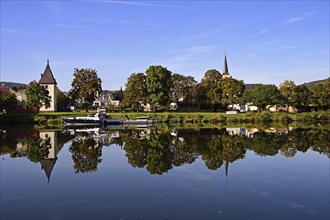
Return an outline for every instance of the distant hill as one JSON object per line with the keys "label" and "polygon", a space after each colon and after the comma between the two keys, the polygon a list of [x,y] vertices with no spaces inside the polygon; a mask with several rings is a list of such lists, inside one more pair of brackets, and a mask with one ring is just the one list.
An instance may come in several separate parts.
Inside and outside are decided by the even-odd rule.
{"label": "distant hill", "polygon": [[0,88],[11,89],[12,87],[21,88],[25,88],[29,85],[22,83],[12,82],[8,82],[0,81]]}
{"label": "distant hill", "polygon": [[305,83],[302,85],[305,85],[310,89],[314,86],[321,83],[325,82],[327,79],[322,79],[324,80],[318,80],[310,82]]}

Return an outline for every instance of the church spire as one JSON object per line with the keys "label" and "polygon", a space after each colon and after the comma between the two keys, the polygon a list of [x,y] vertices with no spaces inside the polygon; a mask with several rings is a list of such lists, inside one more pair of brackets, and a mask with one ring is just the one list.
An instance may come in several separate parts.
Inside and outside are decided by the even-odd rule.
{"label": "church spire", "polygon": [[223,74],[229,74],[227,62],[226,54],[225,53],[224,63],[223,70]]}

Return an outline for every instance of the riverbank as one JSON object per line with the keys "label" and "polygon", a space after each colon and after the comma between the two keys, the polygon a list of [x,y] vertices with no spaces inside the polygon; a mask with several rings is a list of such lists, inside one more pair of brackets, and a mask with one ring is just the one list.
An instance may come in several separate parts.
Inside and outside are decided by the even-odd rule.
{"label": "riverbank", "polygon": [[[269,123],[271,122],[290,123],[294,122],[315,123],[330,122],[330,111],[321,111],[319,112],[289,113],[272,113],[268,112],[258,113],[251,113],[253,112],[235,114],[195,112],[192,113],[180,112],[146,113],[147,112],[131,113],[124,113],[128,118],[133,119],[138,118],[136,117],[147,115],[150,119],[157,120],[158,123],[179,124],[224,123],[252,123],[265,122]],[[89,113],[84,112],[51,112],[51,113],[17,114],[0,114],[0,124],[34,124],[45,127],[64,127],[62,118],[77,116],[84,116]],[[123,113],[108,113],[109,116],[115,119],[123,119]]]}

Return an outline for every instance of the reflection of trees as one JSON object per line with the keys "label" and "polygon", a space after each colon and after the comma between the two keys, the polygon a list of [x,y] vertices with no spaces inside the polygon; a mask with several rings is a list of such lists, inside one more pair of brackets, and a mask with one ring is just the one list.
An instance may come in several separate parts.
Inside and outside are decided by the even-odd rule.
{"label": "reflection of trees", "polygon": [[125,143],[124,148],[126,152],[126,157],[128,158],[128,162],[134,167],[138,167],[140,168],[144,167],[147,163],[146,159],[147,149],[147,140],[145,139],[133,138],[135,137],[139,137],[136,135],[137,131],[133,131],[128,134],[122,134],[121,138],[124,143]]}
{"label": "reflection of trees", "polygon": [[223,145],[221,137],[219,136],[211,135],[213,136],[207,136],[207,139],[205,136],[201,136],[200,154],[205,164],[209,169],[214,170],[220,168],[223,163],[222,153]]}
{"label": "reflection of trees", "polygon": [[259,132],[254,134],[253,138],[248,138],[245,142],[245,148],[253,150],[257,155],[262,156],[272,156],[276,155],[281,147],[285,142],[283,142],[282,138],[272,133]]}
{"label": "reflection of trees", "polygon": [[35,138],[27,137],[23,139],[22,144],[26,146],[27,146],[27,150],[26,154],[28,159],[36,163],[48,157],[49,151],[51,147],[51,141],[49,137],[45,139],[39,138]]}
{"label": "reflection of trees", "polygon": [[146,169],[152,174],[162,174],[166,172],[172,168],[172,163],[173,155],[170,149],[170,139],[168,134],[161,134],[157,135],[153,135],[147,143],[147,164]]}
{"label": "reflection of trees", "polygon": [[85,138],[74,139],[71,145],[68,150],[72,153],[72,157],[74,164],[75,173],[83,173],[96,171],[98,164],[103,160],[100,158],[102,155],[102,146],[91,137],[83,137]]}
{"label": "reflection of trees", "polygon": [[225,135],[223,136],[222,137],[223,147],[222,154],[222,158],[227,162],[233,163],[235,161],[239,159],[243,159],[245,156],[246,151],[245,151],[243,143],[243,137],[239,136],[233,136]]}

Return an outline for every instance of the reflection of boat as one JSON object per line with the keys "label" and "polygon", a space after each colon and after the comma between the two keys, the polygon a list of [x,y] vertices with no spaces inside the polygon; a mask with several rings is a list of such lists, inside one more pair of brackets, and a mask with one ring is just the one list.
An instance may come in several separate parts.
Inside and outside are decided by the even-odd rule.
{"label": "reflection of boat", "polygon": [[90,114],[86,116],[78,117],[64,118],[63,120],[67,127],[68,126],[85,126],[87,125],[92,126],[96,126],[115,125],[119,125],[123,123],[121,122],[123,121],[110,118],[106,113],[105,115],[105,111],[99,110],[98,112],[91,114]]}
{"label": "reflection of boat", "polygon": [[156,120],[152,120],[148,119],[148,116],[140,116],[135,119],[131,119],[123,121],[123,124],[126,125],[130,125],[143,126],[152,125],[156,124]]}

